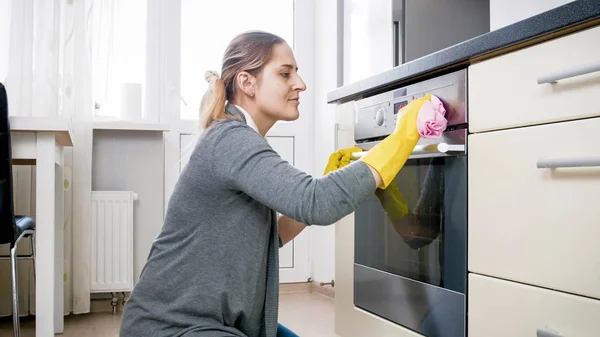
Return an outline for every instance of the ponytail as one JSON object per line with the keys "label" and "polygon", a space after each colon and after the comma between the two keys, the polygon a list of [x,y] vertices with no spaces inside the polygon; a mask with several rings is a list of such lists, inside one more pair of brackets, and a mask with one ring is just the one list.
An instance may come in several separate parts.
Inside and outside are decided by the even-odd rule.
{"label": "ponytail", "polygon": [[200,104],[199,124],[200,128],[192,134],[192,139],[185,147],[180,150],[181,155],[180,156],[179,165],[181,165],[192,151],[201,135],[203,129],[207,129],[214,121],[227,118],[229,117],[225,113],[226,92],[224,83],[219,74],[213,71],[206,71],[204,75],[205,79],[209,84],[208,88],[202,98]]}
{"label": "ponytail", "polygon": [[219,74],[213,71],[207,71],[205,74],[205,79],[209,84],[209,86],[201,101],[200,110],[200,120],[201,124],[204,128],[208,128],[214,121],[228,118],[225,112],[226,91],[224,83]]}

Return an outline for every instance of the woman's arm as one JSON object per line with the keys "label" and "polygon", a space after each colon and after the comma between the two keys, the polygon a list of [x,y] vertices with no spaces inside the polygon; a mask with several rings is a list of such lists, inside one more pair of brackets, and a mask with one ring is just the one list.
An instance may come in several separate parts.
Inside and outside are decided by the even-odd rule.
{"label": "woman's arm", "polygon": [[354,211],[358,205],[375,191],[378,181],[370,167],[363,162],[358,161],[325,176],[316,178],[309,175],[291,165],[280,157],[261,136],[238,121],[231,120],[222,122],[213,132],[204,139],[214,149],[211,157],[204,160],[211,160],[215,177],[225,182],[230,188],[239,190],[276,211],[304,224],[313,225],[330,225]]}
{"label": "woman's arm", "polygon": [[305,224],[292,219],[284,215],[280,215],[278,219],[278,230],[279,236],[281,243],[281,247],[292,240],[306,228]]}
{"label": "woman's arm", "polygon": [[379,173],[371,166],[367,164],[366,164],[369,169],[371,172],[375,181],[376,186],[382,186],[383,182],[383,181]]}

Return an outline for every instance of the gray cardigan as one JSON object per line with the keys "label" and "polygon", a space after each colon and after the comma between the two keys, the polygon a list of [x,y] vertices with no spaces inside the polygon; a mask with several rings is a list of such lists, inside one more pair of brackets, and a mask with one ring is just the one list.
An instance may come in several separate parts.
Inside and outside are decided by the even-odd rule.
{"label": "gray cardigan", "polygon": [[278,319],[279,263],[279,247],[276,211],[306,224],[329,225],[354,211],[362,201],[375,191],[375,181],[365,163],[357,162],[322,177],[313,177],[297,169],[282,159],[269,145],[266,140],[246,124],[243,115],[235,106],[228,104],[227,112],[239,118],[218,121],[205,132],[196,145],[173,191],[161,232],[153,243],[147,262],[124,310],[120,337],[193,337],[228,336],[275,337]]}

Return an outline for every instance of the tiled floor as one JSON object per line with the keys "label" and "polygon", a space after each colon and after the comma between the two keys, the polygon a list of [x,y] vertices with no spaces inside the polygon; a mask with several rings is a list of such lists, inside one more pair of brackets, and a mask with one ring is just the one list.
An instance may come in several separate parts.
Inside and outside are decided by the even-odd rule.
{"label": "tiled floor", "polygon": [[[301,336],[322,337],[336,337],[334,330],[334,303],[332,299],[315,293],[292,293],[280,295],[280,307],[279,320],[284,325]],[[109,313],[93,313],[93,314],[69,316],[65,317],[65,332],[63,337],[118,337],[120,321],[120,315],[113,315]],[[24,318],[21,324],[21,337],[35,337],[34,329],[35,325],[34,319]],[[0,337],[12,337],[12,325],[10,317],[0,319]]]}

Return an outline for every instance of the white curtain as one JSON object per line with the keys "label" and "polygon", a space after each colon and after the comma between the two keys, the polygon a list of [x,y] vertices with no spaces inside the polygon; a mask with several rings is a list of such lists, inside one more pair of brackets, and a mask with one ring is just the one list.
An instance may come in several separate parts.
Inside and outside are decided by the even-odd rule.
{"label": "white curtain", "polygon": [[[64,219],[65,247],[64,285],[65,293],[65,314],[90,312],[90,244],[92,122],[94,107],[92,96],[92,30],[93,0],[0,0],[0,80],[7,88],[9,100],[9,111],[12,116],[69,117],[72,122],[74,147],[65,150],[65,215]],[[30,167],[20,167],[14,169],[15,210],[17,214],[35,216],[35,171]],[[35,314],[35,290],[32,265],[29,261],[19,261],[19,291],[21,315]],[[11,315],[10,292],[10,266],[8,261],[0,261],[0,316]],[[29,241],[23,241],[19,249],[23,254],[30,251]],[[6,254],[9,250],[3,246],[1,254]]]}

